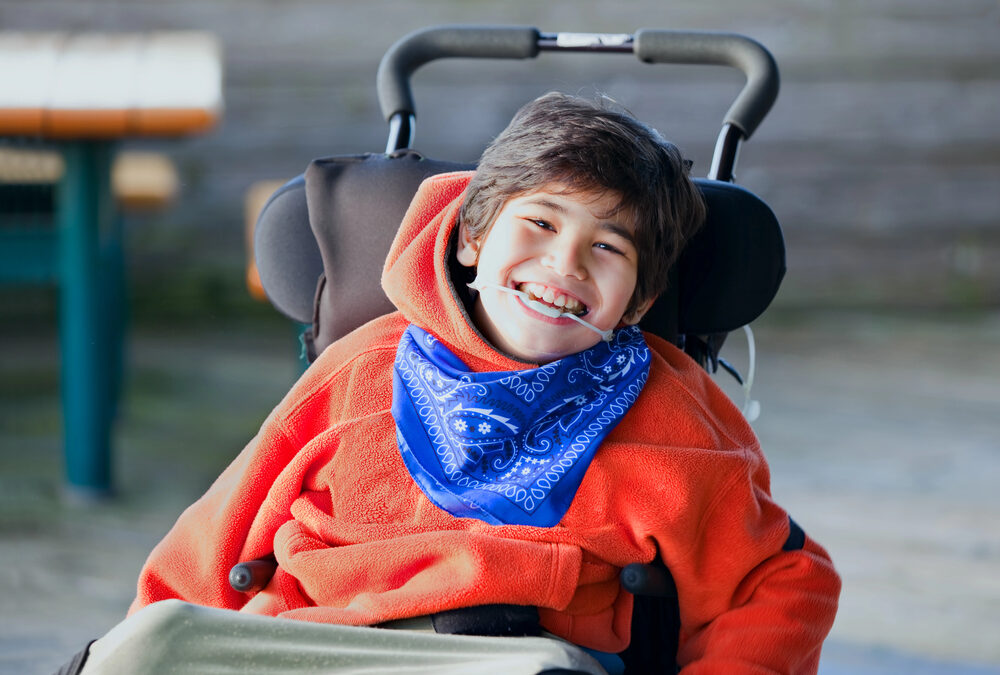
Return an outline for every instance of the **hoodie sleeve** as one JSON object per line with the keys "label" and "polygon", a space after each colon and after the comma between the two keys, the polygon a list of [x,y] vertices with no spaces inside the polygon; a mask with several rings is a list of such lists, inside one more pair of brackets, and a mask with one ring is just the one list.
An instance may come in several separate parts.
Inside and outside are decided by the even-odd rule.
{"label": "hoodie sleeve", "polygon": [[[213,607],[240,609],[250,597],[231,588],[227,579],[232,565],[266,556],[274,551],[274,534],[282,524],[291,518],[290,505],[299,494],[298,469],[291,466],[303,448],[351,410],[350,402],[366,384],[357,374],[365,353],[358,345],[367,344],[372,334],[390,334],[399,321],[390,315],[367,325],[366,329],[339,340],[320,355],[264,422],[258,433],[197,502],[185,510],[163,540],[155,547],[140,572],[137,595],[129,610],[130,614],[151,603],[173,598]],[[377,388],[365,398],[366,404],[386,406],[383,392]],[[391,361],[391,351],[379,343],[367,350]]]}
{"label": "hoodie sleeve", "polygon": [[751,480],[734,480],[722,491],[702,521],[701,535],[688,560],[681,567],[689,577],[678,581],[682,621],[681,646],[677,657],[684,673],[816,673],[822,644],[834,623],[841,583],[826,551],[794,525],[787,515],[773,502],[766,488],[766,466],[758,453],[750,461]]}
{"label": "hoodie sleeve", "polygon": [[622,447],[648,445],[659,450],[643,453],[644,463],[632,468],[628,492],[638,495],[640,509],[629,516],[642,527],[635,534],[652,539],[651,557],[658,553],[668,567],[677,585],[681,623],[678,658],[683,673],[815,673],[822,643],[831,629],[837,608],[841,582],[826,551],[790,523],[789,514],[772,499],[769,468],[755,433],[729,398],[693,360],[659,338],[647,335],[647,341],[663,361],[654,361],[646,387],[638,401]]}
{"label": "hoodie sleeve", "polygon": [[288,517],[266,499],[270,486],[298,450],[284,432],[277,413],[272,413],[259,432],[198,501],[185,510],[171,530],[150,554],[140,573],[136,597],[129,610],[129,615],[152,602],[174,598],[197,604],[237,610],[247,601],[247,596],[232,589],[228,582],[229,569],[236,563],[265,556],[272,551],[273,533]]}

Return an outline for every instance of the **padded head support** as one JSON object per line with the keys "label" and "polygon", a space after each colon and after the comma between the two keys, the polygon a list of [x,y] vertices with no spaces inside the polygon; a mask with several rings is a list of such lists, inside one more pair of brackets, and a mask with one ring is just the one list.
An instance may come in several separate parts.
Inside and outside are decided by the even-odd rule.
{"label": "padded head support", "polygon": [[[274,306],[294,320],[312,324],[312,357],[338,338],[362,324],[394,309],[379,286],[383,263],[410,200],[423,179],[434,174],[474,168],[474,165],[426,159],[410,149],[388,155],[370,154],[326,158],[313,161],[303,176],[292,180],[272,196],[260,214],[255,233],[255,253],[262,284]],[[707,204],[707,223],[688,244],[671,274],[671,286],[642,321],[643,328],[679,344],[683,335],[725,334],[752,321],[771,303],[785,272],[784,247],[780,227],[768,206],[751,192],[729,183],[696,178]]]}
{"label": "padded head support", "polygon": [[324,337],[324,346],[369,320],[394,310],[379,286],[383,264],[398,227],[421,181],[431,175],[474,168],[474,165],[425,159],[410,149],[388,155],[376,154],[347,155],[314,160],[305,173],[290,181],[272,195],[261,210],[254,232],[254,252],[262,285],[273,306],[297,323],[315,323],[313,332]]}

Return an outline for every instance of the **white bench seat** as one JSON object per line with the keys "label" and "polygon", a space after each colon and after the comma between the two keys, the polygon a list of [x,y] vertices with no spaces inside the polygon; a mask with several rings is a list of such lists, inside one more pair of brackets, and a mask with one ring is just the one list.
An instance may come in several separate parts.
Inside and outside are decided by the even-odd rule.
{"label": "white bench seat", "polygon": [[158,32],[136,34],[0,32],[0,136],[31,136],[56,139],[102,139],[153,136],[179,136],[203,132],[214,126],[222,113],[222,66],[220,45],[214,35],[200,31]]}

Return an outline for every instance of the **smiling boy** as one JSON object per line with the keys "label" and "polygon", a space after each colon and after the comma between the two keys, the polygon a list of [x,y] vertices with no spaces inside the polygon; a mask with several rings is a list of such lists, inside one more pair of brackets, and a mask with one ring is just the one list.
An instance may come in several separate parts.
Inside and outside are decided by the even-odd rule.
{"label": "smiling boy", "polygon": [[[537,608],[539,624],[552,634],[596,651],[618,653],[630,643],[632,597],[619,586],[618,573],[628,563],[664,560],[678,585],[682,624],[678,661],[689,672],[814,672],[837,607],[839,580],[825,551],[808,536],[796,537],[787,514],[770,498],[768,470],[756,438],[734,405],[684,353],[635,325],[666,286],[667,271],[705,213],[678,149],[621,110],[552,93],[526,105],[484,153],[476,172],[440,175],[426,180],[413,200],[384,266],[383,287],[398,311],[367,324],[327,348],[265,422],[259,433],[198,502],[187,510],[145,563],[131,612],[166,599],[314,622],[363,626],[492,604]],[[247,596],[226,583],[231,565],[273,553],[279,565],[267,588]]]}
{"label": "smiling boy", "polygon": [[[585,318],[602,331],[637,323],[666,285],[666,274],[684,244],[704,220],[704,207],[679,150],[627,114],[552,93],[526,106],[483,154],[461,209],[457,258],[462,265],[478,268],[478,279],[532,293],[534,297]],[[486,292],[476,300],[472,319],[493,345],[527,362],[544,363],[594,345],[594,334],[574,327],[571,319],[507,311],[525,304],[516,297]],[[541,330],[544,323],[563,326],[563,330]],[[549,352],[541,344],[553,344]]]}
{"label": "smiling boy", "polygon": [[[488,233],[474,240],[469,227],[460,225],[457,258],[460,263],[477,269],[476,283],[483,286],[472,311],[472,320],[493,346],[527,363],[547,363],[595,345],[599,335],[567,317],[571,314],[583,318],[600,332],[617,328],[620,323],[636,324],[653,300],[649,299],[633,309],[629,306],[635,290],[639,260],[631,221],[615,211],[621,197],[614,193],[571,192],[560,184],[549,184],[536,191],[511,198],[500,211]],[[485,283],[517,290],[563,313],[558,316],[532,308],[522,297],[486,287]]]}

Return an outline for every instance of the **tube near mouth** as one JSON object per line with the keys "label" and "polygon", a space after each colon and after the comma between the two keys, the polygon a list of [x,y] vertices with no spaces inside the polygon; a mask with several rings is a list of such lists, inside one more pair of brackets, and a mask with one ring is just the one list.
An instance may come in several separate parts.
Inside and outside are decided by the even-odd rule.
{"label": "tube near mouth", "polygon": [[553,318],[568,317],[599,334],[604,341],[611,342],[614,333],[614,329],[602,330],[570,312],[563,312],[555,308],[532,299],[528,293],[496,284],[480,282],[478,278],[468,285],[470,289],[481,291],[486,288],[496,290],[517,296],[530,308],[546,316]]}

